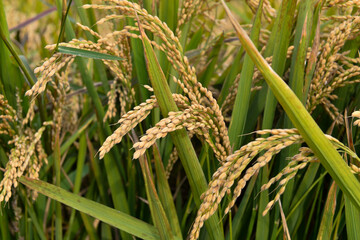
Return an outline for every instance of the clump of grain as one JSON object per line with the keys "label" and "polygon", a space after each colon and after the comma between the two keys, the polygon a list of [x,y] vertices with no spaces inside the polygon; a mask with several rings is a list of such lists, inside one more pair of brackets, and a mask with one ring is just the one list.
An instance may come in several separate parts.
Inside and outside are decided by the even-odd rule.
{"label": "clump of grain", "polygon": [[360,173],[360,167],[359,167],[354,164],[350,164],[351,169],[352,173],[357,174],[359,175]]}
{"label": "clump of grain", "polygon": [[[85,5],[84,8],[90,8],[108,10],[120,10],[122,14],[135,19],[137,14],[143,28],[151,32],[162,40],[161,44],[151,40],[151,44],[165,53],[168,59],[173,66],[180,74],[180,78],[176,81],[193,103],[199,103],[199,101],[204,101],[204,99],[216,109],[213,117],[219,129],[220,139],[224,144],[226,149],[230,151],[227,134],[221,134],[227,132],[221,113],[217,104],[214,100],[210,91],[204,88],[197,82],[196,77],[195,69],[189,65],[187,58],[183,56],[182,52],[183,52],[181,45],[179,41],[165,23],[162,22],[156,17],[149,15],[146,10],[142,9],[136,4],[125,1],[107,1],[117,5]],[[133,37],[140,38],[138,27],[126,26],[122,32],[122,33],[129,37]],[[105,18],[98,21],[98,22],[103,23],[115,17],[112,14],[112,18]],[[218,137],[215,141],[219,142]],[[112,35],[117,34],[115,31]]]}
{"label": "clump of grain", "polygon": [[190,239],[197,239],[200,233],[200,229],[208,218],[215,213],[223,197],[231,192],[231,188],[235,182],[242,174],[248,165],[257,155],[263,151],[265,151],[263,155],[258,158],[254,165],[247,169],[242,177],[237,182],[232,198],[225,211],[228,212],[233,205],[248,181],[259,169],[267,164],[271,160],[272,156],[278,153],[282,149],[292,144],[301,142],[301,138],[294,129],[289,130],[273,130],[259,131],[258,134],[265,134],[272,133],[272,136],[265,138],[258,138],[254,141],[242,147],[226,158],[226,159],[213,175],[211,182],[209,184],[209,188],[201,197],[203,201],[199,209],[190,234]]}
{"label": "clump of grain", "polygon": [[14,109],[10,106],[8,102],[3,95],[0,94],[0,134],[8,135],[10,137],[14,136],[15,132],[11,125],[11,123],[15,121],[16,113]]}
{"label": "clump of grain", "polygon": [[357,118],[359,118],[355,120],[353,124],[357,126],[360,126],[360,111],[355,111],[352,113],[352,117]]}
{"label": "clump of grain", "polygon": [[360,5],[360,1],[358,0],[328,0],[324,6],[324,8],[334,7],[341,8],[356,7]]}
{"label": "clump of grain", "polygon": [[192,17],[198,13],[201,9],[202,4],[206,1],[202,0],[184,0],[182,4],[183,5],[181,11],[179,15],[179,19],[177,25],[176,34],[179,38],[180,37],[182,32],[181,30],[184,24],[189,21]]}
{"label": "clump of grain", "polygon": [[[0,125],[1,129],[0,134],[8,135],[6,136],[11,138],[6,144],[11,147],[9,153],[5,153],[8,155],[8,162],[6,163],[4,175],[0,183],[0,202],[4,201],[8,202],[12,194],[12,189],[17,187],[18,183],[18,178],[26,174],[28,177],[36,179],[38,178],[40,169],[43,163],[47,163],[47,155],[42,147],[41,138],[42,135],[45,130],[45,125],[38,129],[37,132],[24,124],[24,120],[22,116],[22,107],[20,98],[17,93],[17,104],[16,111],[10,106],[4,96],[0,94]],[[34,200],[38,194],[35,192],[30,192]]]}
{"label": "clump of grain", "polygon": [[261,188],[262,191],[267,190],[276,182],[278,182],[277,188],[279,188],[274,198],[268,203],[263,212],[263,216],[267,214],[274,205],[280,198],[281,195],[283,194],[288,183],[297,173],[301,169],[305,168],[310,162],[318,161],[318,160],[313,153],[309,148],[304,147],[299,149],[300,153],[291,158],[291,160],[283,170],[274,177],[269,180],[268,183],[264,184]]}
{"label": "clump of grain", "polygon": [[[271,22],[274,17],[275,19],[276,14],[276,10],[272,7],[269,0],[264,0],[263,3],[263,15],[266,20],[266,21]],[[257,10],[259,5],[260,0],[246,0],[246,2],[250,8],[253,12],[254,13],[256,13]]]}
{"label": "clump of grain", "polygon": [[346,40],[355,37],[359,29],[360,17],[356,17],[356,18],[345,21],[331,31],[327,39],[322,42],[318,59],[314,75],[310,87],[307,103],[307,109],[312,113],[318,105],[323,105],[325,109],[336,123],[341,124],[344,122],[343,116],[331,102],[338,97],[332,93],[336,88],[344,86],[348,84],[359,82],[359,80],[351,79],[359,74],[359,66],[352,65],[358,61],[354,61],[345,56],[346,53],[339,53]]}
{"label": "clump of grain", "polygon": [[[129,41],[127,34],[131,34],[126,30],[113,32],[103,36],[88,27],[81,24],[76,25],[84,31],[91,33],[90,34],[98,41],[82,40],[74,39],[66,43],[61,43],[58,45],[62,46],[92,51],[117,56],[124,60],[118,61],[112,61],[104,59],[101,61],[105,64],[115,77],[115,80],[112,82],[111,89],[108,93],[108,103],[109,107],[104,117],[104,121],[113,117],[116,115],[117,109],[115,106],[117,97],[118,97],[120,104],[120,115],[124,114],[134,101],[135,92],[131,85],[132,62]],[[52,57],[44,62],[40,67],[36,68],[34,72],[39,74],[38,80],[32,88],[26,92],[27,96],[35,97],[44,91],[48,83],[50,82],[54,85],[53,77],[63,69],[66,71],[73,61],[76,56],[59,53],[55,53]],[[54,50],[56,46],[55,44],[45,47],[49,50]],[[30,116],[25,119],[31,118],[31,114]]]}
{"label": "clump of grain", "polygon": [[[273,156],[277,154],[283,149],[291,145],[303,143],[304,139],[301,137],[296,129],[274,129],[270,130],[262,130],[255,132],[262,135],[270,133],[270,137],[258,138],[244,146],[226,158],[226,159],[213,175],[209,185],[208,189],[201,197],[203,201],[199,209],[190,234],[190,239],[198,239],[200,230],[206,220],[215,213],[220,203],[226,194],[230,195],[232,186],[237,182],[236,186],[232,192],[232,196],[225,210],[226,215],[234,205],[236,200],[240,195],[246,184],[261,168],[270,162]],[[307,166],[308,162],[317,161],[317,159],[309,148],[301,148],[300,153],[294,156],[286,167],[276,176],[270,179],[269,182],[262,186],[262,190],[269,189],[275,182],[279,182],[278,186],[280,187],[275,196],[267,205],[263,213],[266,214],[279,199],[284,192],[287,184],[296,174],[299,170]],[[342,151],[359,160],[356,154],[336,139],[327,135],[327,137],[338,151]],[[255,161],[249,168],[249,165],[254,159]],[[353,171],[358,170],[353,167]]]}
{"label": "clump of grain", "polygon": [[35,97],[44,91],[48,82],[52,81],[52,77],[70,62],[74,57],[74,56],[59,53],[55,53],[51,58],[45,61],[42,65],[42,66],[35,68],[34,73],[40,73],[40,77],[39,77],[37,82],[33,85],[31,89],[26,92],[25,96]]}
{"label": "clump of grain", "polygon": [[[0,183],[0,202],[4,201],[8,202],[12,194],[12,188],[16,188],[18,184],[18,178],[24,175],[25,172],[27,172],[29,177],[36,179],[39,177],[39,171],[41,167],[44,154],[42,147],[38,144],[45,129],[45,127],[41,127],[35,134],[17,136],[8,143],[10,144],[14,144],[14,147],[10,150],[9,160],[6,165],[4,176]],[[40,153],[40,158],[38,157],[36,153]],[[28,134],[30,133],[28,130]]]}
{"label": "clump of grain", "polygon": [[169,179],[171,172],[173,168],[179,157],[176,149],[175,147],[170,155],[167,166],[166,167],[165,174],[166,172],[166,178]]}
{"label": "clump of grain", "polygon": [[[121,35],[129,37],[140,38],[138,23],[142,28],[151,32],[162,41],[159,42],[151,41],[151,44],[156,48],[164,52],[167,58],[174,68],[179,74],[179,78],[174,78],[174,81],[180,86],[188,100],[184,101],[180,99],[177,95],[173,95],[178,106],[183,113],[190,109],[195,110],[191,113],[191,119],[198,119],[199,123],[192,123],[184,121],[181,126],[186,128],[190,131],[194,130],[206,140],[213,149],[218,159],[222,161],[231,151],[230,144],[224,119],[222,115],[221,110],[211,92],[197,81],[195,68],[191,66],[186,56],[184,56],[182,47],[178,39],[165,23],[161,22],[160,19],[149,14],[137,4],[126,1],[107,0],[111,5],[84,5],[85,8],[114,11],[114,14],[99,20],[98,23],[101,24],[116,18],[115,12],[119,10],[121,14],[139,21],[135,23],[135,27],[131,26],[125,26],[123,30],[110,33],[97,41],[102,42],[110,37],[112,38],[116,35]],[[136,108],[136,111],[125,114],[119,122],[120,126],[112,136],[108,137],[99,151],[101,159],[110,149],[113,145],[121,141],[122,137],[131,129],[144,119],[155,105],[150,103],[152,100],[147,104],[143,104]],[[160,137],[165,134],[159,132],[155,135],[150,135],[153,133],[148,131],[148,135],[143,136],[144,141],[140,141],[137,146],[139,150],[135,152],[135,157],[139,156],[153,143],[156,136]],[[203,129],[203,125],[211,128],[212,135]],[[113,101],[112,93],[109,93],[109,99]],[[177,130],[170,125],[172,131]],[[113,110],[113,103],[109,105]],[[169,120],[175,120],[171,116]],[[110,117],[114,114],[108,114]],[[149,140],[146,144],[145,140]]]}

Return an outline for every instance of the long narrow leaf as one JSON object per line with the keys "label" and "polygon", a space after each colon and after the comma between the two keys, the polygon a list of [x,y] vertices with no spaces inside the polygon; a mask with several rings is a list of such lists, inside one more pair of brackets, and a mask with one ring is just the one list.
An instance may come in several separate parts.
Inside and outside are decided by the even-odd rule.
{"label": "long narrow leaf", "polygon": [[[171,240],[175,239],[171,229],[170,224],[167,217],[156,190],[149,164],[147,158],[144,156],[140,156],[139,161],[144,179],[146,193],[151,213],[152,219],[156,228],[158,229],[159,233],[161,239],[167,240],[167,239]],[[138,142],[139,140],[137,136],[133,131],[132,135],[134,142]]]}
{"label": "long narrow leaf", "polygon": [[165,170],[163,164],[161,160],[160,153],[156,145],[153,149],[157,181],[157,186],[160,200],[163,206],[164,206],[164,210],[166,214],[172,229],[172,231],[177,238],[182,239],[182,236],[180,227],[175,207],[169,184],[166,178],[166,175]]}
{"label": "long narrow leaf", "polygon": [[330,188],[327,199],[325,204],[324,211],[318,234],[317,239],[326,240],[330,240],[333,226],[333,221],[336,205],[336,191],[337,187],[335,183],[334,181]]}
{"label": "long narrow leaf", "polygon": [[133,235],[144,239],[155,240],[159,239],[159,235],[157,229],[149,224],[117,210],[111,208],[98,203],[79,196],[75,194],[66,191],[62,189],[51,184],[45,182],[24,177],[21,177],[19,181],[28,187],[41,193],[47,196],[68,206],[94,217],[117,228],[129,233]]}
{"label": "long narrow leaf", "polygon": [[87,50],[75,48],[63,46],[59,46],[58,49],[59,52],[66,54],[74,55],[76,56],[90,58],[94,59],[111,60],[122,60],[124,59],[113,55],[111,55]]}
{"label": "long narrow leaf", "polygon": [[360,239],[360,232],[358,226],[360,224],[360,220],[359,209],[357,209],[355,205],[345,196],[345,210],[346,228],[347,236],[349,240],[353,240]]}
{"label": "long narrow leaf", "polygon": [[[229,128],[229,134],[230,142],[234,149],[238,149],[241,144],[241,136],[244,132],[245,124],[249,107],[251,90],[252,79],[254,72],[254,64],[249,55],[246,53],[243,67],[241,72],[238,89],[234,105],[234,107]],[[261,26],[262,7],[263,1],[260,1],[259,5],[258,10],[255,17],[252,31],[250,36],[256,46],[258,42]]]}
{"label": "long narrow leaf", "polygon": [[223,0],[221,1],[231,22],[242,44],[247,52],[252,58],[256,65],[263,75],[267,83],[272,90],[277,99],[283,107],[285,111],[306,142],[319,158],[321,163],[330,174],[341,189],[354,203],[360,209],[360,185],[358,181],[351,172],[350,169],[329,141],[316,123],[301,102],[286,84],[273,70],[261,55],[247,35],[246,33],[232,15],[232,13]]}

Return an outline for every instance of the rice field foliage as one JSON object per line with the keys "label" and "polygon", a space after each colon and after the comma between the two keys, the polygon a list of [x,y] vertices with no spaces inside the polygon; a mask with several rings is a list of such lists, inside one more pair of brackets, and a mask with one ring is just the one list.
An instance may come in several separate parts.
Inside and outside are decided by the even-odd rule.
{"label": "rice field foliage", "polygon": [[359,239],[360,209],[359,175],[360,171],[359,144],[360,110],[359,88],[360,62],[359,55],[360,21],[358,1],[328,0],[262,0],[228,1],[179,0],[163,1],[92,0],[16,1],[0,0],[0,201],[1,205],[0,224],[1,239],[281,239]]}

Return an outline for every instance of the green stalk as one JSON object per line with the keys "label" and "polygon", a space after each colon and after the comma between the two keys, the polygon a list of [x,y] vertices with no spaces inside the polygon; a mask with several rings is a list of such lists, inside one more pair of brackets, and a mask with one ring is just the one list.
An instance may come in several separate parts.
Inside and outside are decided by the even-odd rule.
{"label": "green stalk", "polygon": [[[79,147],[78,157],[77,159],[76,174],[74,184],[73,193],[78,194],[80,190],[83,168],[86,156],[86,148],[87,150],[86,142],[86,138],[85,134],[82,134],[80,138]],[[65,236],[65,239],[70,239],[71,234],[73,225],[75,219],[75,215],[76,211],[73,209],[70,216],[69,221],[68,223],[69,227]]]}
{"label": "green stalk", "polygon": [[90,164],[98,189],[100,197],[107,206],[110,202],[110,200],[107,194],[108,185],[106,181],[106,178],[103,171],[100,171],[104,168],[102,163],[100,166],[101,162],[96,158],[95,159],[96,152],[94,149],[93,145],[89,137],[86,137],[87,143],[87,147],[89,152],[90,158]]}
{"label": "green stalk", "polygon": [[325,204],[322,218],[317,237],[317,239],[324,240],[330,240],[331,238],[333,227],[333,222],[335,211],[335,210],[337,203],[336,199],[337,193],[337,185],[333,182],[328,193],[328,195]]}
{"label": "green stalk", "polygon": [[164,206],[164,210],[171,226],[172,231],[175,237],[180,238],[178,239],[183,239],[179,222],[174,203],[170,187],[168,182],[166,178],[165,170],[162,162],[161,159],[160,153],[157,147],[155,147],[157,146],[153,147],[155,166],[156,172],[157,186],[159,197],[163,206]]}
{"label": "green stalk", "polygon": [[23,63],[16,52],[14,48],[10,42],[5,35],[4,31],[0,23],[0,37],[3,41],[5,44],[7,48],[13,56],[15,60],[16,61],[23,72],[26,78],[29,82],[31,86],[35,84],[34,80],[28,70]]}
{"label": "green stalk", "polygon": [[[314,7],[315,4],[314,1],[307,0],[300,2],[299,12],[297,20],[297,24],[295,30],[294,49],[291,61],[290,74],[289,85],[299,99],[304,100],[304,95],[303,90],[304,82],[306,53],[310,40],[311,34],[311,30],[313,25]],[[287,212],[290,206],[293,197],[294,187],[294,180],[292,180],[288,183],[287,190],[283,196],[283,206],[284,212]],[[282,151],[280,156],[281,162],[279,168],[283,168],[286,164],[286,158],[292,156],[296,154],[301,144],[296,144],[291,146],[290,146]],[[284,123],[283,128],[294,128],[289,118],[285,115]]]}
{"label": "green stalk", "polygon": [[58,8],[58,11],[61,12],[61,20],[60,31],[56,45],[54,52],[56,52],[58,49],[59,43],[64,40],[63,39],[64,31],[66,27],[67,16],[69,12],[72,0],[70,0],[70,1],[66,7],[66,0],[63,0],[63,4],[58,4],[58,6],[62,6],[62,9]]}
{"label": "green stalk", "polygon": [[208,57],[209,61],[206,68],[201,74],[198,78],[198,81],[205,87],[207,87],[209,85],[212,78],[213,77],[216,70],[216,66],[220,57],[220,51],[222,47],[224,44],[224,34],[221,34],[215,43],[214,42],[213,48],[211,52]]}
{"label": "green stalk", "polygon": [[[360,237],[359,226],[360,228],[360,212],[348,198],[347,196],[344,196],[345,214],[346,226],[346,230],[348,238],[348,239],[353,240],[359,239]],[[347,138],[347,141],[350,148],[353,152],[356,152],[355,149],[353,141],[353,137],[351,129],[349,126],[349,123],[347,119],[347,108],[345,111],[345,126]],[[360,164],[360,163],[350,156],[350,164],[355,164],[358,168]],[[356,179],[360,179],[359,174]]]}
{"label": "green stalk", "polygon": [[[282,2],[279,18],[280,19],[279,24],[278,33],[275,41],[279,47],[275,47],[273,54],[272,68],[277,74],[281,76],[283,74],[285,67],[287,51],[289,44],[293,26],[294,16],[296,5],[297,0],[286,0]],[[273,123],[274,119],[277,102],[273,92],[271,89],[268,89],[267,95],[265,103],[264,117],[263,118],[262,129],[270,129],[273,127]]]}
{"label": "green stalk", "polygon": [[320,0],[317,5],[314,13],[312,26],[310,39],[313,39],[312,44],[312,50],[309,58],[304,76],[303,97],[302,101],[305,103],[308,97],[308,93],[310,88],[311,81],[314,74],[317,60],[317,56],[320,44],[320,17],[322,6],[325,0]]}
{"label": "green stalk", "polygon": [[241,230],[249,228],[248,227],[248,222],[246,218],[246,210],[250,207],[248,206],[252,207],[253,191],[255,187],[256,181],[258,177],[258,174],[255,174],[251,179],[247,185],[246,191],[243,195],[241,202],[232,221],[232,234],[229,232],[226,237],[226,240],[229,240],[234,239],[232,240],[240,239],[241,234]]}
{"label": "green stalk", "polygon": [[10,53],[7,46],[9,42],[8,41],[9,35],[5,12],[3,1],[4,0],[0,0],[0,35],[1,33],[0,40],[0,78],[1,82],[0,87],[1,92],[8,100],[11,106],[16,107],[17,102],[15,97],[16,87],[20,89],[22,85],[22,79],[19,73],[15,67],[11,62]]}
{"label": "green stalk", "polygon": [[152,175],[150,171],[147,159],[142,155],[139,159],[140,164],[144,179],[146,192],[152,217],[154,224],[158,230],[160,235],[160,239],[167,240],[173,240],[175,239],[172,231],[167,217],[156,190],[155,185],[150,176]]}
{"label": "green stalk", "polygon": [[348,239],[353,240],[359,239],[360,238],[360,234],[358,226],[359,224],[359,218],[360,218],[358,214],[359,213],[359,209],[354,206],[353,202],[350,201],[348,197],[345,196],[345,214],[347,235]]}
{"label": "green stalk", "polygon": [[191,23],[191,18],[189,21],[182,26],[181,32],[181,36],[179,40],[183,48],[184,50],[185,48],[186,42],[188,33],[190,29]]}
{"label": "green stalk", "polygon": [[[197,207],[199,207],[201,203],[200,198],[201,194],[207,189],[207,183],[194,149],[185,129],[181,129],[170,134],[178,152],[181,161],[189,181],[192,192],[194,195],[194,200]],[[144,47],[148,71],[154,92],[159,104],[163,116],[166,117],[170,111],[179,111],[174,101],[168,84],[164,74],[161,69],[149,40],[141,28],[142,39]],[[224,238],[222,231],[219,226],[219,221],[217,215],[215,214],[205,222],[209,234],[212,239],[220,240]]]}
{"label": "green stalk", "polygon": [[311,31],[313,26],[314,7],[315,7],[314,1],[307,0],[300,3],[299,14],[296,29],[294,43],[294,49],[291,62],[290,72],[289,85],[299,99],[303,99],[303,92],[305,69],[305,64],[307,48],[309,44],[311,35]]}
{"label": "green stalk", "polygon": [[[133,62],[138,82],[139,82],[140,102],[143,102],[150,97],[150,94],[148,90],[143,87],[145,85],[149,85],[149,78],[146,69],[146,64],[144,58],[144,52],[141,40],[133,38],[130,38],[131,45],[131,49],[133,53]],[[127,20],[129,26],[135,26],[134,20],[129,18]]]}
{"label": "green stalk", "polygon": [[1,235],[2,239],[11,239],[10,231],[9,226],[9,219],[8,212],[3,209],[2,207],[0,217],[0,225]]}
{"label": "green stalk", "polygon": [[[95,229],[94,228],[92,219],[90,219],[90,217],[82,212],[80,212],[80,215],[83,222],[84,226],[86,230],[86,234],[87,234],[90,240],[99,240],[99,238]],[[102,223],[102,226],[106,225],[105,226],[110,229],[110,226],[108,224]]]}
{"label": "green stalk", "polygon": [[[27,196],[26,192],[23,187],[20,189],[21,193],[20,196],[27,209],[27,211],[35,228],[39,238],[42,240],[46,240],[46,237],[44,232],[39,222],[39,218],[38,218],[34,209],[35,209],[30,201]],[[4,239],[6,238],[1,238]]]}
{"label": "green stalk", "polygon": [[360,186],[359,182],[351,172],[350,169],[330,142],[326,137],[309,113],[307,111],[301,102],[283,80],[278,76],[261,55],[240,25],[233,16],[231,12],[223,0],[222,3],[233,26],[242,44],[247,52],[251,57],[260,71],[279,102],[282,106],[292,122],[306,142],[320,160],[321,163],[329,173],[341,189],[351,200],[360,209],[360,193],[358,190]]}
{"label": "green stalk", "polygon": [[[57,127],[55,131],[54,155],[54,162],[55,178],[56,186],[60,187],[61,179],[61,165],[60,144],[60,129]],[[55,235],[57,240],[61,240],[62,238],[62,219],[61,204],[60,202],[56,202],[56,212],[55,231]]]}
{"label": "green stalk", "polygon": [[[165,22],[170,29],[174,32],[175,32],[177,20],[177,14],[179,2],[179,0],[169,0],[165,1],[159,1],[158,10],[158,15],[161,20],[161,21]],[[171,66],[166,56],[163,52],[159,50],[155,50],[157,58],[167,78],[171,70]],[[154,39],[159,45],[163,42],[160,38],[156,37]]]}
{"label": "green stalk", "polygon": [[[80,126],[69,138],[67,138],[65,142],[61,145],[60,150],[60,155],[64,154],[81,134],[85,131],[84,130],[88,128],[90,124],[94,121],[95,117],[95,114],[92,115],[92,116],[87,119],[85,123]],[[41,173],[40,174],[40,179],[42,178],[44,173],[48,172],[51,167],[53,166],[54,160],[54,155],[50,155],[48,158],[48,163],[45,167],[44,169],[46,169]]]}
{"label": "green stalk", "polygon": [[[241,144],[241,141],[244,128],[250,103],[251,87],[254,70],[254,64],[249,55],[246,53],[243,66],[241,73],[238,87],[238,91],[236,97],[232,114],[229,129],[229,136],[231,144],[235,150],[239,148]],[[260,31],[261,25],[262,7],[263,1],[260,1],[258,9],[255,17],[253,26],[250,38],[251,38],[256,46],[258,42]]]}
{"label": "green stalk", "polygon": [[167,25],[174,33],[176,28],[177,22],[178,12],[179,0],[169,0],[167,1],[160,1],[159,4],[159,17],[164,23],[165,21]]}
{"label": "green stalk", "polygon": [[[239,149],[242,143],[243,138],[241,137],[244,132],[245,125],[248,113],[250,102],[252,79],[254,71],[254,64],[250,56],[246,54],[241,74],[236,97],[230,123],[229,132],[230,141],[234,149]],[[267,239],[269,234],[269,221],[270,223],[269,215],[262,216],[262,212],[265,208],[269,200],[269,194],[267,190],[260,193],[258,213],[256,228],[256,239]],[[263,0],[259,4],[254,21],[250,37],[257,47],[260,32]],[[269,174],[267,166],[264,166],[260,174],[261,183],[267,183]]]}
{"label": "green stalk", "polygon": [[316,177],[317,173],[320,166],[320,164],[318,163],[311,163],[308,167],[305,174],[302,176],[304,176],[302,180],[298,183],[298,186],[292,198],[292,201],[290,206],[289,209],[291,209],[287,215],[288,221],[287,219],[289,229],[291,234],[293,232],[298,222],[304,220],[302,219],[307,219],[307,213],[302,210],[306,208],[305,203],[305,201],[303,201],[308,194],[310,190],[314,187],[313,183],[317,182]]}
{"label": "green stalk", "polygon": [[222,88],[219,96],[217,100],[219,106],[222,106],[226,98],[229,93],[229,89],[233,86],[234,81],[241,68],[240,66],[242,57],[244,52],[243,48],[241,47],[239,51],[235,57],[232,64],[230,69],[229,74],[227,74],[223,84],[222,83]]}

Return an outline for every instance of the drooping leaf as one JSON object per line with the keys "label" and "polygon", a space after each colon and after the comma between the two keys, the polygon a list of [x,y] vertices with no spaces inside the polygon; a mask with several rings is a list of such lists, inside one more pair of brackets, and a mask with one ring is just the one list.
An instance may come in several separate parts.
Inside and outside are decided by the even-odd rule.
{"label": "drooping leaf", "polygon": [[111,55],[87,50],[75,48],[63,46],[59,46],[57,50],[61,53],[73,55],[81,57],[96,59],[109,60],[122,60],[124,59],[113,55]]}
{"label": "drooping leaf", "polygon": [[96,218],[106,223],[140,238],[145,239],[153,240],[159,239],[159,235],[157,229],[153,226],[122,212],[93,201],[87,199],[66,191],[62,189],[51,184],[45,182],[24,177],[21,177],[20,180],[21,183],[34,190],[66,205],[80,211]]}

